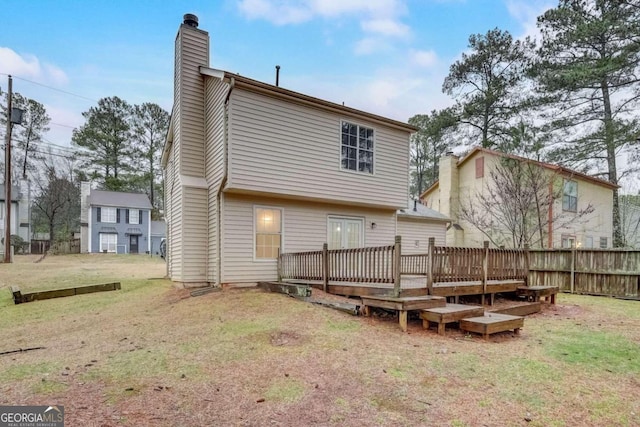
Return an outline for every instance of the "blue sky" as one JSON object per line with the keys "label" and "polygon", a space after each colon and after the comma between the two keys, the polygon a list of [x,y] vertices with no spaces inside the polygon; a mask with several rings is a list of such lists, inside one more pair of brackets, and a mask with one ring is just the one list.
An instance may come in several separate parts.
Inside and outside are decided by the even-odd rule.
{"label": "blue sky", "polygon": [[3,0],[2,6],[4,18],[0,28],[0,87],[6,91],[7,74],[14,75],[14,90],[43,103],[52,118],[51,130],[45,139],[49,142],[68,147],[73,127],[83,124],[82,114],[103,97],[116,95],[132,103],[153,102],[170,111],[172,103],[173,43],[184,12],[199,16],[200,28],[209,32],[211,39],[211,67],[224,69],[273,84],[276,64],[281,66],[281,86],[314,96],[404,121],[413,115],[450,105],[453,101],[441,92],[441,85],[450,65],[466,49],[468,36],[497,27],[509,31],[516,37],[535,34],[535,17],[557,3],[551,0],[288,0],[129,1],[73,1]]}

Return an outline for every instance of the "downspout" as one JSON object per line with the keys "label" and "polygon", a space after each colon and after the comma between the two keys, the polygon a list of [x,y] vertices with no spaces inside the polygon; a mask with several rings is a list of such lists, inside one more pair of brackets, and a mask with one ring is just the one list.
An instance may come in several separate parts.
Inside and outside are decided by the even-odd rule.
{"label": "downspout", "polygon": [[217,281],[220,287],[222,286],[222,206],[221,199],[223,190],[227,183],[228,171],[228,122],[229,110],[228,106],[231,94],[235,86],[235,78],[231,76],[229,89],[224,102],[224,107],[225,111],[223,119],[224,120],[223,143],[223,175],[217,193],[217,210],[218,214],[217,218],[218,240],[217,244],[218,248],[217,265]]}

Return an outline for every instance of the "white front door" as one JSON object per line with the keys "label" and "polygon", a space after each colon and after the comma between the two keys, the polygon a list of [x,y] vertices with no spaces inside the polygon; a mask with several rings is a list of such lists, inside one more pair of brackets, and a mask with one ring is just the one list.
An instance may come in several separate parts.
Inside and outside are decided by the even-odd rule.
{"label": "white front door", "polygon": [[363,247],[364,237],[364,219],[358,218],[328,217],[328,249],[345,249]]}

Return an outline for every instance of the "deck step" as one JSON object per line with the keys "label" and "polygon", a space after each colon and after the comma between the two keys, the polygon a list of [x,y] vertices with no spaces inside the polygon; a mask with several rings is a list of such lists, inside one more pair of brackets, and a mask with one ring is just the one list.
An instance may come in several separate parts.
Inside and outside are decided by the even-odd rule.
{"label": "deck step", "polygon": [[537,302],[527,302],[507,307],[499,308],[493,308],[487,311],[494,313],[505,314],[519,316],[526,316],[532,314],[539,313],[542,309],[541,304],[538,300]]}
{"label": "deck step", "polygon": [[420,310],[437,307],[442,307],[446,306],[446,302],[445,297],[431,296],[398,297],[386,296],[362,296],[363,312],[365,316],[370,314],[370,307],[375,307],[398,311],[399,323],[401,330],[407,332],[407,312],[413,310]]}
{"label": "deck step", "polygon": [[423,327],[427,330],[429,327],[429,322],[436,323],[438,328],[438,334],[445,335],[445,324],[448,323],[457,322],[465,318],[484,316],[484,308],[479,306],[475,306],[460,304],[446,304],[446,306],[426,309],[421,311],[420,316],[423,320]]}
{"label": "deck step", "polygon": [[461,329],[467,331],[482,334],[485,340],[487,340],[491,334],[511,330],[513,329],[515,334],[518,334],[520,329],[524,324],[524,318],[521,316],[517,316],[495,313],[485,313],[485,315],[483,316],[461,319],[459,324]]}

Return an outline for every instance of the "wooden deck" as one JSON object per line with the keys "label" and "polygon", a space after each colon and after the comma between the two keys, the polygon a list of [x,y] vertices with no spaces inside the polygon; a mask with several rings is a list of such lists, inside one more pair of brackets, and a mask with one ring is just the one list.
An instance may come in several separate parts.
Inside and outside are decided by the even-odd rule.
{"label": "wooden deck", "polygon": [[[434,283],[432,296],[451,297],[455,298],[460,296],[477,295],[489,295],[491,304],[496,293],[516,292],[520,286],[526,288],[524,280],[488,280],[485,288],[481,281],[447,282]],[[337,295],[361,297],[366,296],[390,296],[393,292],[393,284],[383,283],[370,283],[348,282],[328,281],[327,292]],[[400,297],[413,297],[429,295],[425,276],[402,276]],[[305,284],[319,289],[323,289],[323,282],[319,280],[286,280],[287,283]]]}

